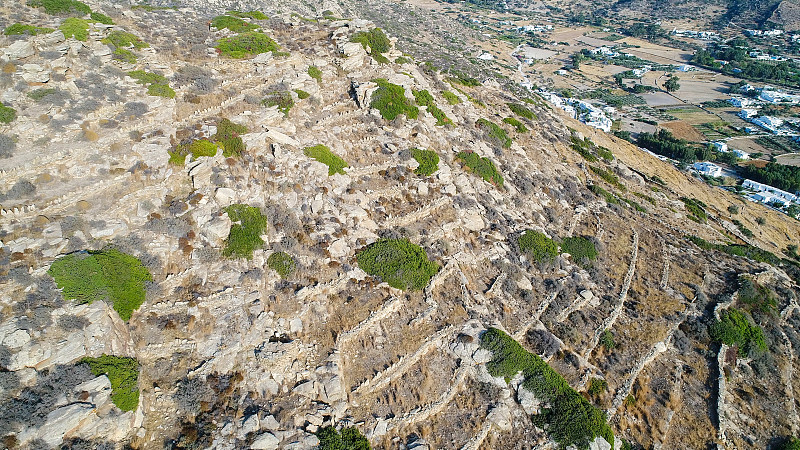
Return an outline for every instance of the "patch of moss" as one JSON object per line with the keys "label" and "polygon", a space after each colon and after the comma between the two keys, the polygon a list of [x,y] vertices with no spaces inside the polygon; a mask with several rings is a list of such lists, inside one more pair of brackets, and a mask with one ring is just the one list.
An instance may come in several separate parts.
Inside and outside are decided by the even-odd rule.
{"label": "patch of moss", "polygon": [[425,176],[430,176],[439,169],[438,164],[440,160],[439,156],[435,151],[412,148],[411,150],[412,156],[419,164],[418,168],[414,171],[417,174]]}
{"label": "patch of moss", "polygon": [[302,100],[306,99],[310,97],[310,93],[307,92],[300,89],[296,89],[293,91],[297,94],[298,98],[298,99]]}
{"label": "patch of moss", "polygon": [[90,15],[90,19],[95,22],[107,25],[113,25],[113,20],[108,16],[98,12],[92,12]]}
{"label": "patch of moss", "polygon": [[529,120],[533,120],[537,119],[537,115],[524,106],[519,104],[513,103],[507,103],[507,105],[512,112],[517,115],[524,118]]}
{"label": "patch of moss", "polygon": [[262,32],[251,31],[230,37],[221,39],[215,48],[223,55],[236,59],[241,59],[257,55],[262,53],[271,52],[274,54],[280,49],[275,41]]}
{"label": "patch of moss", "polygon": [[80,13],[83,15],[87,15],[91,13],[91,8],[84,3],[76,0],[30,0],[26,3],[32,7],[43,8],[47,14],[56,15],[75,13]]}
{"label": "patch of moss", "polygon": [[372,81],[377,83],[379,87],[373,94],[370,107],[378,109],[382,117],[387,120],[394,120],[399,114],[405,114],[408,119],[417,119],[419,112],[417,106],[412,105],[409,100],[405,97],[405,89],[401,86],[390,83],[384,79],[376,79]]}
{"label": "patch of moss", "polygon": [[140,39],[139,37],[131,33],[118,30],[114,30],[105,38],[101,40],[102,43],[107,44],[111,44],[115,47],[129,47],[131,46],[135,49],[149,48],[149,44]]}
{"label": "patch of moss", "polygon": [[260,236],[266,228],[267,224],[267,219],[261,212],[259,208],[241,204],[234,204],[224,209],[233,223],[222,254],[227,257],[245,258],[250,259],[254,251],[263,246],[264,242]]}
{"label": "patch of moss", "polygon": [[471,152],[459,152],[456,156],[456,158],[461,160],[472,172],[481,177],[486,181],[502,188],[504,182],[503,178],[492,161],[485,157],[479,157],[476,153],[469,151]]}
{"label": "patch of moss", "polygon": [[21,35],[26,34],[34,36],[41,34],[46,34],[55,31],[54,29],[50,28],[43,27],[39,27],[27,24],[15,23],[5,28],[4,33],[6,35]]}
{"label": "patch of moss", "polygon": [[27,96],[37,102],[41,100],[45,97],[54,94],[58,91],[54,88],[40,88],[27,93]]}
{"label": "patch of moss", "polygon": [[122,319],[128,321],[132,314],[145,300],[145,281],[152,281],[152,276],[137,258],[114,249],[109,250],[78,252],[69,254],[55,260],[48,271],[66,299],[75,300],[81,303],[91,303],[97,300],[109,300]]}
{"label": "patch of moss", "polygon": [[124,48],[115,48],[113,52],[112,57],[114,60],[118,60],[130,64],[134,64],[137,62],[137,58],[135,54],[129,50]]}
{"label": "patch of moss", "polygon": [[397,289],[410,290],[420,290],[426,287],[431,278],[439,271],[439,264],[429,261],[424,249],[404,239],[382,239],[371,244],[357,254],[357,259],[359,267],[370,275],[375,276]]}
{"label": "patch of moss", "polygon": [[498,141],[502,148],[509,148],[513,141],[501,127],[492,122],[482,118],[477,121],[477,126],[487,132],[488,136]]}
{"label": "patch of moss", "polygon": [[148,72],[141,70],[135,70],[127,73],[131,78],[135,79],[137,83],[145,85],[150,84],[167,84],[169,79],[159,74]]}
{"label": "patch of moss", "polygon": [[320,69],[315,66],[309,66],[309,67],[307,71],[308,75],[310,76],[318,82],[321,82],[322,78],[322,72]]}
{"label": "patch of moss", "polygon": [[11,107],[6,106],[0,103],[0,123],[4,123],[7,124],[11,122],[16,119],[17,113],[15,109]]}
{"label": "patch of moss", "polygon": [[218,144],[204,139],[200,139],[184,145],[180,145],[173,151],[168,152],[170,156],[169,163],[181,166],[185,164],[185,159],[187,155],[191,154],[195,159],[199,157],[211,157],[215,156],[218,150]]}
{"label": "patch of moss", "polygon": [[111,399],[114,404],[122,411],[133,411],[137,408],[139,400],[138,378],[139,372],[139,365],[136,359],[125,357],[121,357],[104,354],[97,358],[86,357],[80,360],[79,363],[87,364],[94,376],[106,375],[110,382],[112,390]]}
{"label": "patch of moss", "polygon": [[462,100],[454,93],[450,91],[444,91],[443,90],[442,95],[449,104],[452,105],[458,104],[462,102]]}
{"label": "patch of moss", "polygon": [[518,133],[525,133],[528,131],[527,127],[518,120],[512,117],[507,117],[503,119],[503,122],[512,126],[513,126]]}
{"label": "patch of moss", "polygon": [[148,94],[152,96],[158,96],[167,98],[172,99],[174,98],[176,94],[174,90],[169,86],[165,84],[152,84],[148,86]]}
{"label": "patch of moss", "polygon": [[89,24],[87,20],[71,17],[63,21],[59,28],[66,38],[74,37],[77,41],[86,41],[88,38],[88,32]]}
{"label": "patch of moss", "polygon": [[344,168],[349,167],[346,161],[334,153],[325,145],[320,144],[315,146],[305,148],[303,151],[305,155],[318,161],[328,166],[329,170],[328,175],[331,176],[337,173],[344,175],[345,173]]}
{"label": "patch of moss", "polygon": [[250,18],[256,20],[267,20],[270,18],[262,12],[255,10],[244,12],[233,10],[227,12],[228,15],[237,17],[242,18]]}
{"label": "patch of moss", "polygon": [[296,269],[296,262],[290,255],[284,252],[273,252],[267,260],[267,265],[278,273],[284,279],[290,276]]}

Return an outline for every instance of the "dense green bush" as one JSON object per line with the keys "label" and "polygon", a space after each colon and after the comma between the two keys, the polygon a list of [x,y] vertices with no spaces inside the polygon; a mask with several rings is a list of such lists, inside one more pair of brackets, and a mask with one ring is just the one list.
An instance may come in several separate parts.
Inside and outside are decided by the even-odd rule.
{"label": "dense green bush", "polygon": [[88,32],[89,24],[87,20],[71,17],[63,21],[59,28],[66,38],[74,37],[77,41],[86,41],[88,38]]}
{"label": "dense green bush", "polygon": [[511,103],[507,103],[507,105],[511,111],[517,115],[526,119],[531,120],[537,119],[537,115],[524,106],[519,104]]}
{"label": "dense green bush", "polygon": [[600,395],[607,390],[608,386],[606,380],[601,379],[597,378],[593,378],[590,380],[590,384],[586,392],[591,396],[596,397]]}
{"label": "dense green bush", "polygon": [[503,119],[503,122],[512,126],[513,126],[518,133],[526,133],[528,130],[523,123],[516,119],[512,117],[507,117]]}
{"label": "dense green bush", "polygon": [[219,30],[225,29],[226,28],[235,33],[253,31],[260,28],[256,25],[245,21],[238,17],[234,17],[229,15],[221,15],[213,18],[211,24],[211,25]]}
{"label": "dense green bush", "polygon": [[538,356],[527,351],[503,331],[492,327],[481,335],[481,347],[492,352],[492,360],[485,365],[492,376],[503,377],[508,381],[521,371],[523,378],[522,387],[531,392],[542,402],[551,406],[532,418],[535,424],[543,428],[564,448],[574,445],[580,449],[587,449],[591,441],[600,436],[614,446],[614,436],[606,421],[606,417],[604,413],[590,404],[586,399],[569,386],[565,379]]}
{"label": "dense green bush", "polygon": [[204,139],[199,139],[187,144],[177,146],[176,150],[169,152],[170,156],[170,163],[178,165],[184,165],[187,154],[191,154],[195,159],[202,156],[205,157],[212,157],[216,155],[218,148],[218,144]]}
{"label": "dense green bush", "polygon": [[114,30],[105,38],[100,41],[105,44],[110,44],[118,48],[123,47],[129,47],[131,46],[135,49],[149,48],[149,44],[140,39],[139,37],[131,33],[118,30]]}
{"label": "dense green bush", "polygon": [[747,313],[734,308],[730,308],[720,312],[720,320],[716,320],[709,327],[709,333],[713,340],[724,343],[729,346],[736,346],[740,356],[745,357],[751,354],[751,352],[763,352],[767,350],[767,345],[761,327],[754,323]]}
{"label": "dense green bush", "polygon": [[40,34],[45,34],[53,32],[55,30],[51,28],[39,27],[27,24],[15,23],[5,28],[4,33],[6,35],[21,35],[26,34],[34,36]]}
{"label": "dense green bush", "polygon": [[606,329],[600,336],[599,340],[599,344],[608,350],[615,349],[616,345],[614,338],[614,336],[610,330]]}
{"label": "dense green bush", "polygon": [[147,72],[142,70],[135,70],[127,73],[131,78],[135,79],[137,83],[145,85],[150,84],[167,84],[168,82],[167,78],[161,75],[154,73]]}
{"label": "dense green bush", "polygon": [[417,91],[412,89],[412,93],[415,98],[416,103],[420,106],[427,106],[427,112],[437,119],[436,125],[441,126],[452,122],[438,106],[436,106],[433,96],[426,90]]}
{"label": "dense green bush", "polygon": [[586,237],[578,236],[568,237],[563,239],[561,243],[561,249],[572,256],[574,261],[578,262],[586,258],[590,260],[595,260],[598,255],[594,242]]}
{"label": "dense green bush", "polygon": [[477,121],[477,126],[487,132],[490,137],[497,140],[503,148],[508,148],[512,145],[512,140],[502,128],[494,123],[482,118]]}
{"label": "dense green bush", "polygon": [[93,12],[90,14],[90,18],[92,21],[107,25],[113,25],[113,20],[108,16],[104,14],[97,12]]}
{"label": "dense green bush", "polygon": [[325,145],[319,144],[319,145],[308,147],[303,150],[305,155],[314,159],[328,166],[329,170],[328,175],[331,176],[337,173],[344,175],[345,173],[344,168],[349,167],[346,161],[334,153]]}
{"label": "dense green bush", "polygon": [[152,96],[158,96],[167,98],[172,99],[174,98],[176,94],[174,90],[169,86],[165,84],[152,84],[148,86],[148,94]]}
{"label": "dense green bush", "polygon": [[612,152],[608,149],[604,147],[597,147],[596,151],[599,156],[605,160],[610,162],[613,161],[614,157]]}
{"label": "dense green bush", "polygon": [[0,103],[0,123],[4,123],[7,124],[11,122],[16,119],[17,113],[15,109],[11,107],[6,106]]}
{"label": "dense green bush", "polygon": [[689,218],[699,223],[707,223],[707,214],[705,210],[706,205],[701,201],[693,198],[681,197],[680,200],[685,204],[686,208],[689,213]]}
{"label": "dense green bush", "polygon": [[139,365],[136,359],[127,357],[121,357],[103,354],[102,356],[96,358],[86,357],[80,360],[79,363],[87,364],[94,376],[106,375],[110,382],[112,390],[111,399],[116,406],[123,411],[133,411],[137,408],[139,400],[138,378],[139,372]]}
{"label": "dense green bush", "polygon": [[309,66],[308,70],[307,71],[308,75],[319,82],[323,81],[322,80],[322,71],[318,68],[315,66]]}
{"label": "dense green bush", "polygon": [[274,252],[269,257],[267,261],[268,267],[276,271],[282,278],[286,278],[292,274],[296,269],[296,262],[290,255],[284,252]]}
{"label": "dense green bush", "polygon": [[541,262],[553,260],[558,255],[558,245],[551,239],[542,233],[531,230],[527,230],[518,237],[518,243],[520,250],[526,253],[536,262]]}
{"label": "dense green bush", "polygon": [[75,300],[81,303],[91,303],[97,300],[110,300],[114,308],[123,320],[129,320],[132,314],[145,300],[145,282],[152,280],[152,276],[137,258],[114,249],[72,253],[55,260],[48,271],[66,299]]}
{"label": "dense green bush", "polygon": [[444,91],[443,90],[442,95],[449,104],[452,105],[458,104],[462,102],[462,100],[454,93],[450,91]]}
{"label": "dense green bush", "polygon": [[294,92],[297,94],[298,98],[298,99],[303,100],[309,98],[311,94],[303,90],[299,89],[294,89]]}
{"label": "dense green bush", "polygon": [[262,246],[264,242],[261,236],[267,225],[267,219],[261,212],[259,208],[241,204],[235,204],[224,208],[233,224],[230,230],[223,253],[224,256],[229,257],[244,258],[251,259],[254,251]]}
{"label": "dense green bush", "polygon": [[115,48],[112,54],[112,58],[129,64],[135,64],[138,59],[134,53],[127,49],[123,48]]}
{"label": "dense green bush", "polygon": [[503,178],[492,161],[485,157],[481,157],[473,152],[459,152],[456,156],[456,158],[461,160],[472,172],[481,177],[486,181],[498,186],[502,187],[504,182]]}
{"label": "dense green bush", "polygon": [[405,96],[405,89],[401,86],[390,83],[384,79],[376,79],[372,81],[377,83],[379,87],[372,95],[370,107],[378,109],[382,117],[387,120],[394,120],[399,114],[405,114],[408,119],[417,119],[419,112],[417,106],[411,104]]}
{"label": "dense green bush", "polygon": [[571,148],[577,152],[586,160],[590,162],[595,162],[599,159],[592,153],[593,143],[587,139],[581,140],[572,135],[571,140]]}
{"label": "dense green bush", "polygon": [[343,428],[340,434],[333,426],[328,426],[318,430],[316,434],[319,440],[318,450],[371,450],[369,442],[360,432],[357,428],[353,427]]}
{"label": "dense green bush", "polygon": [[701,238],[694,236],[689,236],[688,239],[699,247],[708,250],[718,250],[731,255],[745,257],[760,262],[764,262],[776,266],[780,264],[780,259],[770,252],[748,245],[733,244],[723,245],[710,243]]}
{"label": "dense green bush", "polygon": [[29,0],[27,4],[32,7],[43,7],[46,13],[54,15],[59,14],[79,13],[86,15],[91,13],[91,8],[86,4],[76,0]]}
{"label": "dense green bush", "polygon": [[413,148],[411,149],[412,157],[419,163],[419,167],[415,171],[416,174],[426,176],[430,176],[439,169],[438,164],[440,160],[438,155],[435,151]]}
{"label": "dense green bush", "polygon": [[386,64],[390,61],[384,56],[381,54],[390,50],[391,44],[389,39],[379,27],[366,32],[359,32],[350,37],[350,41],[360,43],[365,50],[369,48],[369,54],[377,61],[382,64]]}
{"label": "dense green bush", "polygon": [[277,43],[265,34],[260,32],[251,31],[230,37],[221,39],[215,48],[223,55],[236,59],[241,59],[272,51],[274,55],[279,49]]}
{"label": "dense green bush", "polygon": [[238,157],[247,149],[240,135],[245,134],[249,131],[246,126],[234,123],[225,117],[217,123],[217,133],[211,138],[223,146],[223,155],[226,157]]}
{"label": "dense green bush", "polygon": [[439,264],[429,261],[424,249],[404,239],[382,239],[371,244],[357,254],[357,259],[359,267],[370,275],[375,276],[397,289],[410,290],[420,290],[426,287],[431,278],[439,271]]}
{"label": "dense green bush", "polygon": [[290,92],[285,90],[278,90],[267,93],[261,103],[267,107],[277,106],[278,110],[282,112],[284,116],[288,116],[290,110],[294,105],[294,101]]}

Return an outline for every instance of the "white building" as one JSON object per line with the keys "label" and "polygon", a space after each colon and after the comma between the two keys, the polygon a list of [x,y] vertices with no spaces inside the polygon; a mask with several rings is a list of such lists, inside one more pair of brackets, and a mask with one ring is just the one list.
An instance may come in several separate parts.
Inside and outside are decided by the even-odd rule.
{"label": "white building", "polygon": [[779,128],[784,124],[784,120],[782,119],[770,116],[761,116],[752,120],[752,124],[753,123],[773,133],[778,133],[780,132]]}
{"label": "white building", "polygon": [[795,95],[780,91],[764,89],[759,96],[759,99],[763,100],[763,101],[775,104],[780,103],[788,103],[795,104],[800,103],[800,95]]}
{"label": "white building", "polygon": [[749,153],[746,152],[742,150],[732,150],[733,153],[737,158],[742,159],[749,159]]}
{"label": "white building", "polygon": [[697,162],[693,164],[693,168],[698,172],[704,175],[712,177],[718,177],[722,176],[722,168],[714,163],[708,162]]}
{"label": "white building", "polygon": [[748,120],[755,118],[758,114],[759,111],[756,109],[751,109],[747,108],[741,110],[738,115],[743,119]]}
{"label": "white building", "polygon": [[718,151],[723,152],[728,152],[728,146],[725,142],[719,141],[717,142],[713,142],[712,144],[714,148]]}
{"label": "white building", "polygon": [[[742,183],[742,187],[762,194],[762,199],[767,197],[763,194],[768,194],[770,199],[781,199],[782,203],[791,202],[798,202],[798,196],[765,184],[760,183],[747,179]],[[765,203],[770,203],[769,198],[765,201],[761,200]]]}
{"label": "white building", "polygon": [[749,98],[736,97],[732,97],[732,98],[728,100],[733,106],[741,108],[746,108],[750,106],[758,104],[756,100]]}

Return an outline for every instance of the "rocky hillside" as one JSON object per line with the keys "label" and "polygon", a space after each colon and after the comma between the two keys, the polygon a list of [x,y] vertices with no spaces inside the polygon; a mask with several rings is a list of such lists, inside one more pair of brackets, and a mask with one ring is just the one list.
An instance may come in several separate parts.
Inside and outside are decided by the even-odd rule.
{"label": "rocky hillside", "polygon": [[693,179],[626,142],[589,129],[551,110],[536,95],[514,96],[492,79],[453,79],[416,62],[370,21],[343,16],[334,5],[311,17],[284,9],[168,8],[66,0],[43,0],[0,5],[5,33],[0,39],[0,241],[0,442],[6,448],[330,448],[339,439],[356,448],[416,449],[577,448],[765,448],[797,435],[798,334],[798,222]]}

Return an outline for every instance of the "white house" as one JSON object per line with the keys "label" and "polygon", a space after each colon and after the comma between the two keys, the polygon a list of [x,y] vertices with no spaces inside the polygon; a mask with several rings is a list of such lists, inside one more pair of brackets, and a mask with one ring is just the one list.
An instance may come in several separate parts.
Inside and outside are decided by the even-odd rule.
{"label": "white house", "polygon": [[708,162],[697,162],[693,164],[693,168],[698,172],[704,175],[712,177],[720,177],[722,174],[722,168],[714,163]]}
{"label": "white house", "polygon": [[747,108],[741,110],[738,115],[743,119],[748,120],[755,118],[758,114],[758,110],[756,109],[751,109]]}
{"label": "white house", "polygon": [[759,95],[759,99],[771,103],[775,104],[780,103],[788,103],[795,104],[800,103],[800,95],[795,95],[780,91],[764,89]]}
{"label": "white house", "polygon": [[713,142],[712,144],[714,148],[718,151],[723,152],[728,152],[728,145],[724,142],[719,141],[717,142]]}
{"label": "white house", "polygon": [[778,133],[780,127],[784,124],[784,120],[782,119],[770,116],[762,116],[752,120],[752,124],[753,123],[773,133]]}
{"label": "white house", "polygon": [[[771,186],[753,181],[754,180],[745,179],[742,184],[742,187],[759,193],[764,193],[771,194],[770,198],[778,198],[783,200],[783,202],[798,202],[798,196]],[[769,200],[766,200],[765,203],[769,203]]]}
{"label": "white house", "polygon": [[758,103],[756,100],[749,98],[736,97],[732,97],[732,98],[728,100],[733,106],[741,108],[746,108],[750,106],[755,105]]}
{"label": "white house", "polygon": [[733,153],[737,158],[742,159],[749,159],[749,153],[746,152],[742,150],[732,150]]}

